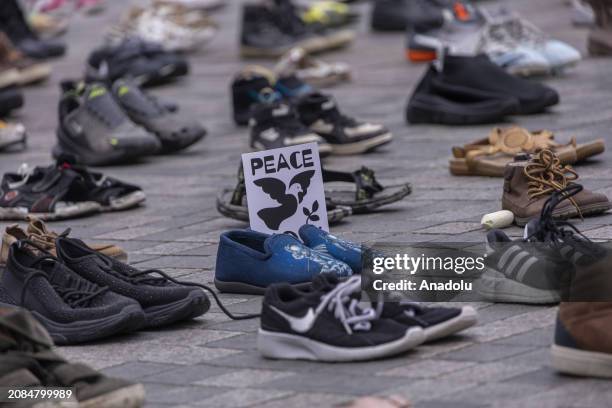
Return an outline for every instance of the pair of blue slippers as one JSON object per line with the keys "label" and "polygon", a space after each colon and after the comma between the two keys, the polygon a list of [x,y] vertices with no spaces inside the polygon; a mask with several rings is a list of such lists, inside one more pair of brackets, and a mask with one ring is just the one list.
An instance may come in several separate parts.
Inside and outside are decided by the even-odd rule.
{"label": "pair of blue slippers", "polygon": [[324,273],[331,274],[341,278],[362,273],[362,250],[360,245],[336,237],[312,225],[304,225],[299,230],[299,238],[291,234],[279,234],[269,235],[250,230],[234,230],[223,233],[220,238],[215,273],[215,287],[222,292],[254,294],[263,294],[267,286],[284,281],[291,284],[309,284],[314,276]]}

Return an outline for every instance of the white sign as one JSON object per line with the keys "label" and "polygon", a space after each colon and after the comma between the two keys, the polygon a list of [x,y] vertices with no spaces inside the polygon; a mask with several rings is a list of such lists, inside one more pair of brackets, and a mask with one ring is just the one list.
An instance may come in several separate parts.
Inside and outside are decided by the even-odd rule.
{"label": "white sign", "polygon": [[253,230],[269,234],[290,231],[297,233],[300,227],[305,224],[312,224],[329,231],[321,167],[317,143],[307,143],[288,147],[243,154],[242,159],[247,197],[250,225]]}

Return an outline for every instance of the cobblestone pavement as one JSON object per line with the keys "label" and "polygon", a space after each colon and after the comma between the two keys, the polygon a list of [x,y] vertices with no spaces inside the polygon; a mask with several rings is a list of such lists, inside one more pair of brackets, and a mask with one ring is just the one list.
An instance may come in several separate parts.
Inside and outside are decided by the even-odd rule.
{"label": "cobblestone pavement", "polygon": [[[145,383],[149,407],[176,406],[234,407],[239,406],[296,407],[328,406],[364,394],[400,394],[410,399],[417,407],[556,406],[609,407],[612,395],[609,382],[558,376],[550,369],[548,354],[556,308],[478,303],[479,325],[463,334],[388,360],[351,364],[329,364],[263,360],[256,351],[257,321],[229,321],[216,307],[197,321],[158,331],[146,331],[93,344],[60,349],[70,359],[82,360],[109,373]],[[215,195],[221,187],[233,186],[240,153],[247,150],[247,130],[235,127],[230,118],[228,87],[231,75],[245,64],[237,57],[237,19],[240,1],[230,0],[230,5],[214,17],[222,24],[220,34],[204,52],[192,58],[192,75],[174,85],[153,89],[156,93],[175,100],[204,119],[210,134],[203,142],[185,154],[154,158],[142,164],[103,169],[109,174],[143,186],[148,196],[147,205],[134,211],[102,215],[54,224],[55,229],[72,228],[72,234],[95,241],[114,241],[129,250],[132,262],[143,268],[163,268],[175,277],[212,284],[217,240],[221,231],[245,225],[220,217],[215,208]],[[408,180],[415,190],[405,201],[373,215],[355,216],[332,230],[356,241],[481,241],[484,235],[478,223],[482,214],[500,209],[501,179],[451,177],[446,166],[451,146],[486,136],[490,126],[454,127],[404,125],[404,104],[424,67],[407,64],[403,57],[403,35],[369,33],[365,17],[355,46],[324,58],[347,61],[354,67],[354,83],[332,89],[342,108],[358,117],[381,121],[394,130],[395,142],[379,152],[362,157],[331,158],[325,161],[329,167],[351,171],[362,165],[373,167],[383,180]],[[562,141],[574,135],[583,140],[605,137],[612,144],[612,107],[612,63],[610,59],[587,59],[565,76],[546,80],[560,92],[562,102],[549,113],[515,118],[519,124],[532,129],[548,128]],[[100,17],[77,17],[67,38],[70,43],[69,56],[55,62],[54,76],[44,86],[26,89],[27,106],[18,116],[27,125],[30,135],[29,149],[23,153],[0,156],[0,171],[14,171],[20,163],[47,164],[53,140],[60,78],[79,76],[90,47],[99,43],[103,28],[116,20],[125,2],[108,1],[112,8]],[[517,0],[503,3],[523,13],[549,33],[585,51],[586,31],[570,27],[570,10],[559,0]],[[612,153],[608,152],[578,169],[584,184],[612,196]],[[592,237],[612,239],[612,215],[586,219],[577,226]],[[259,297],[222,295],[222,299],[236,312],[252,312],[260,307]],[[518,237],[520,229],[514,228],[509,231]]]}

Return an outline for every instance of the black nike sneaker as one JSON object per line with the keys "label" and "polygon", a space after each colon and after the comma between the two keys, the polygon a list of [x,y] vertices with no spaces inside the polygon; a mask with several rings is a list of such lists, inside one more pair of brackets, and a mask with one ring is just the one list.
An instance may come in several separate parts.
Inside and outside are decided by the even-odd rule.
{"label": "black nike sneaker", "polygon": [[273,73],[267,69],[259,66],[250,66],[238,73],[234,78],[231,85],[233,116],[235,123],[240,126],[247,126],[251,115],[251,107],[256,103],[280,99],[280,95],[273,90],[275,79]]}
{"label": "black nike sneaker", "polygon": [[365,153],[388,143],[392,140],[392,134],[387,128],[381,125],[358,121],[341,113],[338,108],[334,99],[329,96],[318,93],[311,93],[299,99],[295,106],[301,122],[314,132],[324,138],[327,143],[331,146],[332,154],[344,155]]}
{"label": "black nike sneaker", "polygon": [[277,0],[261,4],[248,4],[243,6],[241,34],[241,55],[247,57],[279,57],[294,47],[300,47],[310,53],[318,52],[348,45],[354,38],[354,32],[347,30],[343,30],[331,32],[316,30],[304,23],[296,11],[292,3],[287,0]]}
{"label": "black nike sneaker", "polygon": [[335,286],[330,292],[302,292],[287,284],[270,285],[265,294],[262,307],[261,326],[258,333],[257,348],[264,357],[276,359],[299,359],[334,362],[368,360],[386,357],[402,353],[419,345],[426,339],[422,329],[416,325],[409,328],[392,320],[379,317],[374,309],[360,307],[353,294],[361,290],[361,277],[355,276]]}
{"label": "black nike sneaker", "polygon": [[[472,306],[464,306],[460,308],[450,307],[423,306],[413,302],[393,302],[389,301],[379,306],[377,302],[373,302],[373,308],[380,311],[380,317],[384,319],[390,319],[408,328],[415,327],[421,327],[425,336],[425,342],[435,341],[458,333],[476,324],[477,320],[477,312]],[[320,274],[313,279],[309,290],[326,293],[332,290],[340,282],[339,278],[330,274]],[[359,300],[360,294],[356,293],[355,298]],[[304,292],[304,287],[300,288]]]}
{"label": "black nike sneaker", "polygon": [[4,88],[0,90],[0,116],[4,117],[10,114],[14,110],[21,108],[23,105],[24,100],[21,91],[15,88]]}
{"label": "black nike sneaker", "polygon": [[54,220],[78,217],[94,213],[100,211],[100,204],[89,200],[83,178],[77,172],[62,166],[53,165],[46,168],[38,167],[31,169],[25,169],[17,173],[4,173],[0,186],[0,220],[26,220],[28,216],[34,216],[43,220]]}
{"label": "black nike sneaker", "polygon": [[289,104],[278,101],[267,103],[260,103],[252,107],[252,116],[250,120],[251,136],[250,144],[253,149],[260,150],[264,150],[306,143],[315,142],[319,145],[319,151],[321,155],[328,154],[331,150],[330,145],[320,136],[312,132],[300,122],[294,110]]}
{"label": "black nike sneaker", "polygon": [[56,241],[56,250],[59,258],[69,267],[82,277],[100,285],[107,287],[114,292],[138,301],[144,312],[146,327],[158,327],[181,321],[192,319],[205,313],[210,308],[210,301],[203,291],[192,286],[181,285],[174,282],[159,270],[146,270],[142,271],[92,250],[79,240],[63,237],[59,237]]}
{"label": "black nike sneaker", "polygon": [[115,100],[107,88],[102,83],[93,83],[88,85],[63,82],[62,86],[64,93],[59,103],[59,123],[57,131],[58,142],[53,151],[53,156],[57,158],[64,154],[72,155],[78,163],[89,165],[105,165],[123,162],[129,162],[139,158],[157,153],[161,145],[157,138],[143,129],[133,124]]}
{"label": "black nike sneaker", "polygon": [[0,30],[4,31],[14,45],[26,55],[33,58],[41,59],[60,56],[64,54],[66,49],[65,45],[60,42],[53,40],[39,38],[35,32],[31,29],[17,0],[4,0],[0,2]]}
{"label": "black nike sneaker", "polygon": [[101,47],[93,51],[88,58],[86,70],[86,81],[105,81],[109,84],[120,78],[131,78],[138,84],[144,86],[151,86],[165,83],[185,75],[189,72],[189,65],[185,58],[177,54],[165,51],[158,45],[145,42],[136,38],[128,38],[119,43]]}
{"label": "black nike sneaker", "polygon": [[206,134],[206,130],[201,124],[177,110],[170,110],[155,98],[141,90],[135,82],[121,79],[114,82],[112,89],[113,95],[123,110],[131,120],[157,136],[162,146],[162,152],[169,153],[184,149],[200,141]]}
{"label": "black nike sneaker", "polygon": [[71,344],[90,341],[137,329],[144,324],[144,316],[141,308],[136,301],[112,292],[106,287],[99,286],[79,276],[54,257],[32,242],[24,240],[13,244],[10,248],[5,271],[2,275],[0,283],[0,305],[19,306],[29,310],[46,329],[57,344]]}

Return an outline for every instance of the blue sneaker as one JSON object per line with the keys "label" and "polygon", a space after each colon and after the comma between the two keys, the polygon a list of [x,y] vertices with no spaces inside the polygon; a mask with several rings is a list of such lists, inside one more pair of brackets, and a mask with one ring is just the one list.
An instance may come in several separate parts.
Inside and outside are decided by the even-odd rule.
{"label": "blue sneaker", "polygon": [[222,234],[220,238],[215,273],[215,287],[222,292],[257,294],[263,294],[267,286],[275,283],[286,282],[292,284],[309,283],[315,275],[322,273],[328,273],[341,277],[349,277],[354,273],[347,264],[324,254],[314,251],[289,234],[279,234],[269,235],[249,230],[233,230]]}
{"label": "blue sneaker", "polygon": [[320,253],[337,259],[347,264],[356,275],[362,273],[362,249],[360,245],[352,242],[341,239],[313,225],[305,224],[299,230],[299,236],[306,246]]}

